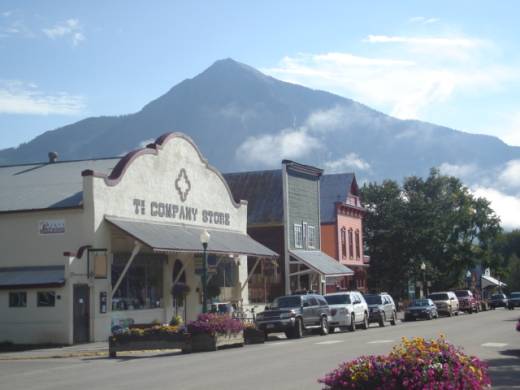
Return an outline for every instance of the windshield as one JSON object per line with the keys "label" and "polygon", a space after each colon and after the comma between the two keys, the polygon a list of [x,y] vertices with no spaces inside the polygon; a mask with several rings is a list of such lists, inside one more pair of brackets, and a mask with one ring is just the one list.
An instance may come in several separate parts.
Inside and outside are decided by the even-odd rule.
{"label": "windshield", "polygon": [[464,291],[455,291],[456,296],[459,297],[464,297],[469,296],[469,294],[467,290],[462,290]]}
{"label": "windshield", "polygon": [[411,307],[412,306],[428,306],[429,304],[429,300],[427,299],[419,299],[412,301]]}
{"label": "windshield", "polygon": [[502,294],[494,294],[493,296],[492,294],[492,299],[503,299],[504,297],[504,295]]}
{"label": "windshield", "polygon": [[274,300],[272,306],[272,308],[289,308],[300,307],[301,305],[301,300],[300,296],[282,296],[284,297],[279,297]]}
{"label": "windshield", "polygon": [[329,295],[324,297],[329,305],[344,304],[349,304],[351,303],[349,294],[343,294],[339,295]]}
{"label": "windshield", "polygon": [[432,294],[428,297],[431,299],[435,301],[435,300],[439,301],[444,300],[449,300],[448,295],[449,294],[443,293],[438,293],[436,294]]}
{"label": "windshield", "polygon": [[511,298],[520,298],[520,292],[514,292],[512,293],[511,294]]}
{"label": "windshield", "polygon": [[382,304],[382,300],[381,296],[377,295],[366,295],[365,298],[366,302],[370,305],[377,304]]}

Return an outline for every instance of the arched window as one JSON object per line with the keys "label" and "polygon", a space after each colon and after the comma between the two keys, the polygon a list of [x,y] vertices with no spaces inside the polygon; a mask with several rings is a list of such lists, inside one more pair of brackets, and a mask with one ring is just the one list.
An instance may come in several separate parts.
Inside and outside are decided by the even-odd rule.
{"label": "arched window", "polygon": [[341,230],[341,248],[342,258],[346,258],[347,256],[346,237],[346,230],[347,229],[343,228]]}
{"label": "arched window", "polygon": [[349,257],[352,258],[353,258],[353,230],[351,229],[349,229],[348,234],[349,252]]}
{"label": "arched window", "polygon": [[356,258],[359,259],[360,257],[360,234],[359,230],[356,230],[355,235],[356,254]]}

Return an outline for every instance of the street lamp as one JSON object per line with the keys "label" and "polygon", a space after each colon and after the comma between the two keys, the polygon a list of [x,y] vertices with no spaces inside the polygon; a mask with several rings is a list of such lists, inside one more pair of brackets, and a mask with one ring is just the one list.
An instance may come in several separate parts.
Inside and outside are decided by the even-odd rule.
{"label": "street lamp", "polygon": [[200,236],[200,241],[202,245],[203,249],[202,273],[201,277],[202,285],[203,300],[202,305],[202,312],[207,314],[207,249],[208,243],[210,239],[210,234],[204,229]]}
{"label": "street lamp", "polygon": [[426,289],[425,290],[426,280],[425,275],[426,265],[423,260],[420,266],[420,268],[422,272],[423,279],[422,288],[422,293],[423,297],[427,296],[425,295]]}
{"label": "street lamp", "polygon": [[469,269],[466,273],[466,278],[468,291],[470,289],[471,285],[471,277],[472,275],[470,270]]}

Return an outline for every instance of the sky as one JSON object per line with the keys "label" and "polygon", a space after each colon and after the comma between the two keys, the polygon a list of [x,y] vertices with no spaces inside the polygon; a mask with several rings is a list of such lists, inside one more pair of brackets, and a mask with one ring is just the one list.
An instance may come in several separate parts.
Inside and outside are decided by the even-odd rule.
{"label": "sky", "polygon": [[[330,1],[324,2],[298,1],[104,1],[22,1],[0,0],[0,149],[17,146],[46,131],[92,116],[125,114],[137,111],[184,79],[194,77],[217,60],[229,57],[252,66],[277,78],[342,95],[399,118],[414,118],[468,132],[494,135],[511,145],[520,146],[520,25],[518,19],[520,4],[516,1]],[[520,215],[520,197],[501,198],[489,188],[477,188],[501,207],[513,205]],[[511,162],[511,169],[520,184],[520,163]],[[503,214],[512,216],[510,206]]]}

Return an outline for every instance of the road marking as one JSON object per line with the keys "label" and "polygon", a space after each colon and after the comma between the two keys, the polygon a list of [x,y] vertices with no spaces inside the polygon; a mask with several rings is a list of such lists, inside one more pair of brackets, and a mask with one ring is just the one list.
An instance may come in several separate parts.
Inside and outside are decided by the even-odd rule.
{"label": "road marking", "polygon": [[343,340],[329,340],[327,341],[326,341],[315,343],[317,345],[326,345],[331,344],[342,343],[345,341]]}
{"label": "road marking", "polygon": [[497,348],[504,347],[508,345],[507,343],[489,342],[487,343],[481,344],[482,347]]}
{"label": "road marking", "polygon": [[391,343],[395,341],[393,340],[375,340],[368,342],[368,344],[372,344],[385,343]]}
{"label": "road marking", "polygon": [[272,346],[288,345],[292,343],[289,341],[283,341],[281,342],[271,342],[267,343],[267,345]]}

